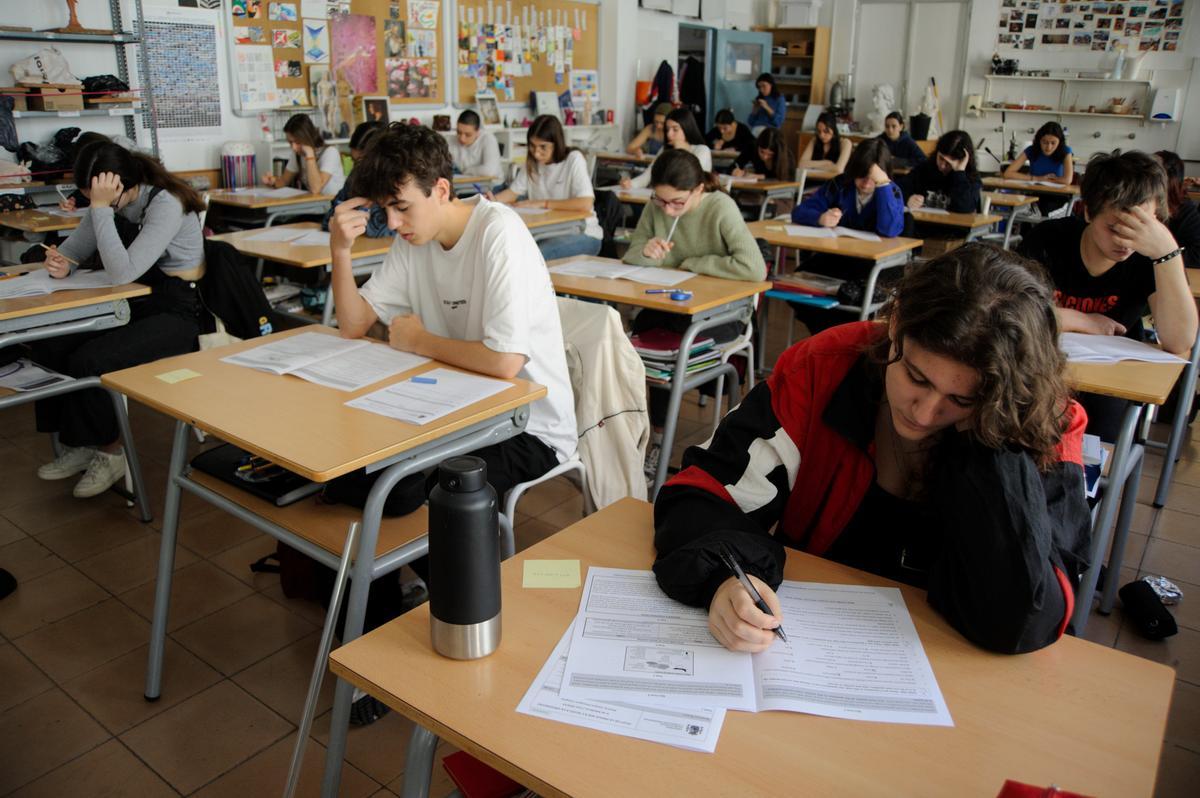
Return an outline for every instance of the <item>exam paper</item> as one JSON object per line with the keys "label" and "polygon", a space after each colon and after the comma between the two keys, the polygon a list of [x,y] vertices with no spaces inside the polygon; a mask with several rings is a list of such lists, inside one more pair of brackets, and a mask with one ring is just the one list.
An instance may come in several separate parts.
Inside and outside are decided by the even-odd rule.
{"label": "exam paper", "polygon": [[1085,363],[1112,363],[1124,360],[1130,360],[1163,363],[1182,363],[1186,361],[1182,358],[1145,343],[1121,336],[1064,332],[1060,334],[1060,347],[1066,355],[1068,362]]}
{"label": "exam paper", "polygon": [[623,279],[661,286],[673,286],[691,279],[696,274],[683,270],[652,267],[637,267],[615,262],[581,259],[577,259],[551,267],[549,271],[556,274],[609,279]]}
{"label": "exam paper", "polygon": [[347,402],[347,406],[390,417],[410,424],[423,425],[512,387],[507,382],[440,368],[419,375],[424,379],[437,381],[433,384],[408,380],[393,384],[379,390]]}
{"label": "exam paper", "polygon": [[517,707],[518,712],[568,724],[709,753],[714,751],[724,721],[725,711],[720,709],[654,707],[618,702],[581,701],[565,698],[559,693],[574,625],[572,624],[560,640]]}
{"label": "exam paper", "polygon": [[379,381],[429,362],[429,358],[397,350],[385,344],[380,343],[352,349],[334,357],[327,357],[308,366],[292,370],[290,374],[318,384],[344,391],[355,391]]}
{"label": "exam paper", "polygon": [[847,237],[870,242],[881,242],[881,237],[876,234],[852,229],[840,226],[832,228],[798,225],[785,225],[784,229],[787,235],[797,237],[826,238]]}
{"label": "exam paper", "polygon": [[303,236],[308,231],[291,228],[277,227],[269,227],[244,238],[248,241],[279,242],[290,242]]}
{"label": "exam paper", "polygon": [[88,213],[88,208],[79,208],[71,210],[66,210],[55,207],[56,208],[47,209],[46,213],[50,215],[66,218],[80,218],[84,216]]}
{"label": "exam paper", "polygon": [[681,707],[720,707],[750,711],[785,710],[849,719],[947,726],[953,723],[899,590],[893,588],[784,582],[778,592],[790,643],[776,640],[769,650],[756,655],[727,651],[708,632],[706,611],[675,602],[660,591],[651,572],[592,567],[589,571],[572,637],[561,690],[565,698],[604,701],[616,700]]}
{"label": "exam paper", "polygon": [[922,206],[921,208],[916,209],[913,213],[914,216],[918,214],[931,215],[949,215],[950,211],[946,209],[926,207]]}
{"label": "exam paper", "polygon": [[318,230],[310,230],[305,232],[300,236],[292,240],[291,244],[297,246],[317,246],[328,247],[330,244],[331,236],[330,232]]}
{"label": "exam paper", "polygon": [[25,358],[20,358],[14,362],[0,368],[0,386],[19,392],[25,392],[34,390],[70,380],[70,377],[51,371],[47,370]]}
{"label": "exam paper", "polygon": [[52,278],[44,268],[24,275],[4,279],[0,279],[0,299],[39,296],[65,290],[73,290],[112,287],[111,277],[104,271],[77,271],[64,278]]}
{"label": "exam paper", "polygon": [[371,342],[361,339],[349,340],[338,336],[312,332],[305,332],[221,358],[225,362],[282,375],[291,371],[304,368],[332,355],[342,355],[356,348],[370,346]]}
{"label": "exam paper", "polygon": [[527,216],[532,216],[544,214],[549,212],[549,210],[545,208],[527,207],[514,206],[513,210],[522,215]]}
{"label": "exam paper", "polygon": [[285,186],[285,187],[268,188],[258,191],[263,196],[274,198],[286,198],[304,195],[309,192],[298,188]]}

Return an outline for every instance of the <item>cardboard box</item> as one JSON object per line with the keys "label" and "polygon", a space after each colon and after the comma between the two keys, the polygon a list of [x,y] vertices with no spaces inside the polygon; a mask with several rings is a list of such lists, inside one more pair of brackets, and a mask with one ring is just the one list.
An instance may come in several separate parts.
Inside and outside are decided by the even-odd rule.
{"label": "cardboard box", "polygon": [[14,102],[13,111],[23,111],[28,110],[27,101],[28,88],[24,87],[0,87],[0,96],[11,96]]}
{"label": "cardboard box", "polygon": [[27,97],[28,109],[32,111],[80,111],[84,109],[82,86],[67,84],[24,84],[29,90]]}

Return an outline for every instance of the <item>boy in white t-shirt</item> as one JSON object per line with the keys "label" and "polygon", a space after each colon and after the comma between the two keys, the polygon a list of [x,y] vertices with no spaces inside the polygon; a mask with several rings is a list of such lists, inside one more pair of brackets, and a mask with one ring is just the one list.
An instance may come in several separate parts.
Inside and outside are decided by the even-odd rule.
{"label": "boy in white t-shirt", "polygon": [[[450,152],[444,137],[426,127],[394,125],[376,137],[350,177],[350,198],[337,207],[330,223],[334,294],[342,336],[361,337],[377,320],[388,326],[391,346],[484,374],[504,378],[521,377],[547,387],[548,395],[532,404],[525,433],[473,453],[486,461],[489,480],[500,498],[515,484],[540,476],[575,453],[577,432],[557,304],[544,260],[520,216],[506,206],[477,197],[465,202],[454,195]],[[364,232],[371,202],[383,205],[396,238],[382,265],[360,290],[351,271],[351,245]]]}
{"label": "boy in white t-shirt", "polygon": [[449,143],[453,166],[460,174],[490,178],[495,182],[501,182],[501,161],[498,141],[493,134],[483,129],[482,122],[477,112],[468,109],[462,112],[457,121],[454,141]]}

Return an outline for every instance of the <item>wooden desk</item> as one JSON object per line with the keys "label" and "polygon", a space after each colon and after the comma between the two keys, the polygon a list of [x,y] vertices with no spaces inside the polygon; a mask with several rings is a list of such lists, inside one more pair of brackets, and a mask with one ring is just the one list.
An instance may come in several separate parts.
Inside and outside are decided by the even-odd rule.
{"label": "wooden desk", "polygon": [[80,224],[81,218],[76,216],[70,217],[53,214],[40,209],[27,209],[0,213],[0,227],[6,227],[26,233],[38,234],[42,233],[74,230]]}
{"label": "wooden desk", "polygon": [[[680,348],[674,364],[662,444],[663,452],[650,493],[652,498],[666,479],[683,393],[711,381],[718,380],[718,401],[725,376],[731,377],[731,387],[737,385],[736,372],[730,364],[724,363],[717,367],[688,375],[687,368],[688,355],[694,341],[702,331],[731,322],[751,323],[756,296],[772,288],[769,282],[739,281],[696,275],[679,285],[679,289],[692,291],[692,299],[680,302],[672,301],[666,293],[647,294],[646,289],[662,287],[626,280],[562,275],[550,272],[556,293],[686,315],[692,322],[682,334]],[[575,259],[565,258],[548,262],[549,268]],[[620,264],[617,260],[594,257],[589,260]]]}
{"label": "wooden desk", "polygon": [[1113,607],[1121,564],[1131,522],[1144,458],[1144,446],[1136,441],[1135,432],[1145,405],[1165,402],[1185,365],[1181,363],[1151,363],[1132,361],[1122,361],[1111,364],[1068,363],[1067,381],[1072,390],[1127,400],[1127,404],[1118,438],[1114,443],[1108,478],[1102,485],[1102,494],[1093,519],[1090,566],[1083,576],[1073,618],[1076,634],[1082,635],[1091,612],[1093,599],[1105,553],[1109,551],[1109,533],[1113,535],[1100,611],[1106,615]]}
{"label": "wooden desk", "polygon": [[[286,197],[268,197],[249,191],[218,190],[210,193],[208,202],[222,207],[221,217],[223,221],[231,222],[244,228],[271,226],[280,218],[300,215],[323,214],[328,211],[332,200],[332,196],[311,193]],[[258,187],[264,190],[268,187]]]}
{"label": "wooden desk", "polygon": [[626,498],[549,538],[502,564],[503,642],[492,656],[471,662],[451,661],[432,652],[427,604],[332,652],[331,669],[421,726],[410,739],[403,795],[414,795],[427,786],[437,734],[542,795],[584,797],[614,795],[848,795],[993,796],[1007,778],[1104,797],[1152,796],[1174,676],[1166,666],[1069,636],[1045,649],[1021,656],[993,655],[970,644],[930,607],[923,591],[789,549],[785,575],[790,580],[893,586],[900,589],[955,723],[951,728],[857,722],[788,712],[728,713],[715,754],[700,754],[519,714],[514,710],[578,609],[581,590],[538,590],[521,588],[523,562],[528,559],[578,559],[585,575],[589,566],[647,569],[653,560],[651,505]]}
{"label": "wooden desk", "polygon": [[544,213],[534,214],[519,214],[536,241],[559,236],[580,233],[584,231],[587,219],[592,215],[591,211],[548,210]]}
{"label": "wooden desk", "polygon": [[498,177],[475,175],[455,175],[452,179],[452,185],[458,197],[469,197],[479,193],[478,187],[483,188],[485,192],[490,190],[501,179]]}
{"label": "wooden desk", "polygon": [[[259,240],[255,237],[262,233],[262,229],[251,229],[212,236],[213,240],[228,242],[241,253],[257,259],[256,275],[261,280],[264,261],[272,261],[298,268],[321,268],[330,274],[332,270],[332,255],[329,245],[299,245],[288,242]],[[352,270],[355,275],[370,275],[381,263],[395,239],[391,237],[379,238],[370,238],[363,236],[355,240],[352,249]],[[321,323],[328,326],[334,323],[335,303],[331,286],[327,286]],[[277,225],[274,229],[320,230],[320,225],[314,222]],[[304,316],[296,316],[306,322],[311,320]]]}
{"label": "wooden desk", "polygon": [[803,170],[806,183],[821,183],[830,181],[840,176],[840,173],[832,170],[799,167]]}
{"label": "wooden desk", "polygon": [[592,162],[591,179],[595,184],[600,168],[605,165],[624,168],[633,173],[639,173],[649,166],[653,161],[655,156],[651,155],[634,156],[623,152],[596,152]]}
{"label": "wooden desk", "polygon": [[965,237],[968,242],[977,238],[1002,219],[1000,215],[972,213],[932,213],[924,209],[918,209],[909,211],[915,222],[927,225],[953,228],[957,231],[966,231]]}
{"label": "wooden desk", "polygon": [[[174,357],[104,375],[104,385],[177,419],[170,459],[145,694],[150,700],[160,696],[165,635],[182,490],[201,498],[344,574],[354,560],[343,639],[350,640],[360,635],[370,581],[426,553],[426,542],[415,528],[394,538],[398,547],[378,556],[383,500],[400,479],[455,454],[470,452],[521,433],[529,416],[528,404],[547,395],[544,387],[519,379],[508,380],[512,388],[429,424],[419,427],[345,406],[349,400],[441,365],[432,362],[354,392],[343,392],[291,377],[282,377],[222,362],[221,357],[308,330],[337,335],[333,329],[306,327],[223,347]],[[189,432],[193,426],[316,481],[324,482],[362,467],[379,474],[361,515],[361,532],[353,547],[318,530],[297,532],[297,523],[285,523],[280,514],[288,512],[235,495],[238,491],[192,476],[186,460]],[[334,785],[344,753],[351,694],[349,684],[337,684],[329,750]],[[313,676],[318,688],[339,608],[332,602]],[[156,376],[185,367],[202,376],[168,385]],[[311,688],[298,739],[302,746],[312,717],[317,690]],[[511,552],[511,531],[505,541]],[[318,518],[314,526],[328,525]]]}
{"label": "wooden desk", "polygon": [[714,164],[718,161],[735,161],[740,155],[739,151],[735,149],[710,149],[710,153]]}
{"label": "wooden desk", "polygon": [[[62,291],[44,295],[0,300],[0,348],[73,334],[105,331],[128,324],[130,317],[129,299],[150,294],[150,288],[136,283],[120,286]],[[124,402],[115,392],[109,390],[126,456],[128,481],[126,489],[113,488],[137,505],[141,520],[146,523],[152,519],[139,461]],[[0,409],[26,404],[41,399],[102,387],[99,375],[74,379],[25,392],[7,392],[0,396]]]}
{"label": "wooden desk", "polygon": [[1016,225],[1025,218],[1033,219],[1034,217],[1027,217],[1022,213],[1037,202],[1038,197],[1021,194],[1014,194],[1001,191],[982,192],[989,201],[992,209],[1005,209],[1002,213],[1006,219],[1004,240],[1002,245],[1005,250],[1009,248],[1013,231]]}
{"label": "wooden desk", "polygon": [[1080,192],[1079,185],[1060,185],[1054,186],[1035,183],[1030,180],[1010,179],[999,177],[984,177],[981,184],[987,188],[1010,189],[1018,190],[1024,193],[1040,195],[1067,196],[1071,197],[1078,196]]}
{"label": "wooden desk", "polygon": [[805,184],[801,181],[760,180],[754,181],[749,181],[733,178],[728,187],[731,194],[744,193],[762,194],[759,216],[759,221],[766,217],[766,210],[771,200],[794,198],[796,194]]}

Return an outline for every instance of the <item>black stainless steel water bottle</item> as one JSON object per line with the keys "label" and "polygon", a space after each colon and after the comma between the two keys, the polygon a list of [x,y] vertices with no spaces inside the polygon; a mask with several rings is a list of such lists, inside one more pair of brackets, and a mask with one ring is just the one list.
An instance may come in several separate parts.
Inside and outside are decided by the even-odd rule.
{"label": "black stainless steel water bottle", "polygon": [[429,528],[428,532],[429,588],[432,645],[439,654],[456,659],[473,659],[487,656],[499,646],[501,631],[500,549],[498,535],[498,504],[495,492],[487,481],[486,463],[477,456],[450,457],[440,464],[438,484],[429,495]]}

